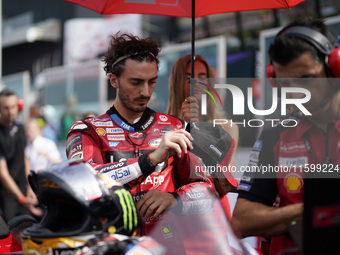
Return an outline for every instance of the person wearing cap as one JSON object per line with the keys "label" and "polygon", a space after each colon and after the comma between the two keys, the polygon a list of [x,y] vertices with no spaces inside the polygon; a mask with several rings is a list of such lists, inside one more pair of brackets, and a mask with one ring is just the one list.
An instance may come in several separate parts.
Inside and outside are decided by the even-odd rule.
{"label": "person wearing cap", "polygon": [[80,158],[89,163],[99,172],[123,184],[132,194],[134,200],[147,225],[138,231],[140,235],[147,235],[151,230],[153,224],[164,221],[164,226],[172,226],[166,229],[161,228],[154,230],[159,232],[159,236],[164,236],[166,242],[174,242],[173,249],[180,248],[181,244],[177,238],[176,229],[164,215],[166,211],[171,209],[178,214],[187,215],[194,213],[208,213],[216,198],[209,193],[214,191],[212,182],[201,173],[194,171],[195,165],[202,166],[202,161],[188,150],[192,148],[192,138],[189,132],[184,130],[184,122],[176,117],[154,111],[147,106],[156,84],[159,60],[158,55],[160,50],[156,41],[150,38],[143,39],[131,34],[117,34],[112,36],[108,50],[103,59],[105,64],[104,69],[109,76],[110,84],[116,91],[117,96],[111,108],[105,113],[97,117],[83,119],[74,123],[68,132],[66,153],[68,158]]}
{"label": "person wearing cap", "polygon": [[[302,219],[304,214],[309,212],[304,212],[304,196],[307,195],[306,189],[310,180],[308,176],[308,166],[315,166],[323,164],[331,164],[335,167],[339,167],[340,159],[339,143],[340,139],[339,119],[340,99],[339,84],[334,84],[334,77],[339,77],[339,66],[331,67],[329,60],[334,56],[339,63],[339,48],[332,46],[331,50],[337,55],[332,56],[324,51],[327,44],[334,45],[335,41],[329,29],[322,20],[300,19],[286,26],[277,34],[269,49],[270,65],[273,69],[268,78],[275,78],[288,88],[304,88],[310,92],[312,98],[303,106],[312,114],[306,115],[296,108],[292,110],[291,122],[296,124],[285,127],[280,125],[264,130],[259,138],[255,143],[250,157],[249,166],[259,170],[264,166],[277,167],[278,171],[265,172],[257,171],[244,173],[238,189],[239,195],[233,214],[231,224],[240,237],[257,236],[271,238],[269,254],[273,255],[282,254],[300,254],[301,250],[298,240],[293,239],[295,233],[289,231],[290,222],[296,222]],[[290,99],[301,99],[301,93],[294,93],[289,94]],[[278,194],[280,198],[279,206],[272,206]],[[329,249],[320,242],[317,244],[325,249],[323,254],[327,254]],[[316,179],[320,188],[321,179]],[[338,204],[339,199],[333,203]],[[315,224],[309,222],[303,224]]]}
{"label": "person wearing cap", "polygon": [[2,216],[7,222],[17,215],[30,213],[36,216],[41,216],[43,211],[39,208],[36,208],[38,201],[32,190],[28,187],[27,178],[30,169],[30,165],[25,153],[26,138],[23,126],[17,119],[18,115],[18,96],[12,91],[5,89],[0,92],[0,184],[0,208],[2,211]]}

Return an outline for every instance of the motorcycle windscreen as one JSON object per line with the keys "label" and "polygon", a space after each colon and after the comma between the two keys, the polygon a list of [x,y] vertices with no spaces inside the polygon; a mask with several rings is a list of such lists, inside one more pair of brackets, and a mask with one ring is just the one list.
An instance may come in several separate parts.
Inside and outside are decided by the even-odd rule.
{"label": "motorcycle windscreen", "polygon": [[[214,198],[214,202],[209,204],[208,199],[200,199],[200,201],[190,201],[190,204],[183,205],[181,214],[170,210],[160,215],[157,219],[151,217],[143,218],[146,222],[146,235],[150,236],[165,247],[166,252],[163,254],[211,255],[224,254],[238,255],[245,254],[259,254],[250,247],[244,246],[240,240],[236,236],[218,199]],[[185,215],[183,215],[183,210],[186,210]]]}

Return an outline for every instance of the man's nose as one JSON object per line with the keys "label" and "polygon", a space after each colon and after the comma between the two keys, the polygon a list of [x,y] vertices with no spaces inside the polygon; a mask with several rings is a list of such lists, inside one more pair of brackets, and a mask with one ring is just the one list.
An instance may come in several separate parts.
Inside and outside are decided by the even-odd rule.
{"label": "man's nose", "polygon": [[16,107],[12,107],[14,108],[11,108],[9,112],[11,116],[12,115],[13,116],[17,114],[18,113],[18,109]]}
{"label": "man's nose", "polygon": [[151,96],[150,95],[149,86],[147,82],[146,82],[144,83],[143,83],[140,93],[140,95],[147,97]]}

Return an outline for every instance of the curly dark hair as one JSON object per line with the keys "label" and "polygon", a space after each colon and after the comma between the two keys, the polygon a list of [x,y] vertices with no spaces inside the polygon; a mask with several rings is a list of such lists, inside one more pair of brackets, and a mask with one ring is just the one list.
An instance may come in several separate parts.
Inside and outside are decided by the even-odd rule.
{"label": "curly dark hair", "polygon": [[[125,59],[130,58],[140,62],[145,61],[149,62],[156,61],[158,67],[159,60],[157,57],[160,51],[160,49],[156,41],[149,37],[144,39],[138,37],[127,33],[121,34],[119,32],[112,36],[108,50],[102,60],[105,64],[104,69],[107,75],[109,73],[115,74],[118,78],[124,70],[125,65]],[[119,60],[120,57],[123,60]],[[117,64],[115,62],[118,60]]]}
{"label": "curly dark hair", "polygon": [[336,42],[335,39],[327,25],[326,25],[322,19],[315,19],[307,18],[297,20],[284,27],[276,36],[274,42],[270,46],[268,53],[271,61],[274,61],[282,65],[286,65],[300,56],[304,53],[310,52],[315,59],[321,63],[324,63],[326,56],[322,53],[314,46],[306,40],[299,38],[291,36],[285,36],[285,31],[292,27],[297,26],[304,26],[318,31],[327,37],[331,44],[335,46]]}

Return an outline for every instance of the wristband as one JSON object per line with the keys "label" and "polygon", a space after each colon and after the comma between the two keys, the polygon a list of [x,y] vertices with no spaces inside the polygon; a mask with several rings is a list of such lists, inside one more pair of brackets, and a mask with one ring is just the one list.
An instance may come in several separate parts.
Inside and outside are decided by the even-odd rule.
{"label": "wristband", "polygon": [[147,154],[144,154],[139,157],[138,162],[143,175],[145,177],[149,176],[151,173],[155,171],[155,167],[151,166],[151,165],[148,159]]}
{"label": "wristband", "polygon": [[25,194],[24,196],[23,194],[18,200],[19,203],[22,204],[25,202],[26,198]]}
{"label": "wristband", "polygon": [[152,167],[154,167],[158,164],[154,164],[150,158],[150,156],[149,158],[150,153],[147,153],[147,158],[149,162]]}
{"label": "wristband", "polygon": [[177,215],[180,215],[182,211],[183,205],[182,199],[181,198],[177,192],[166,192],[174,196],[177,202],[176,206],[174,208],[170,209],[171,211]]}

